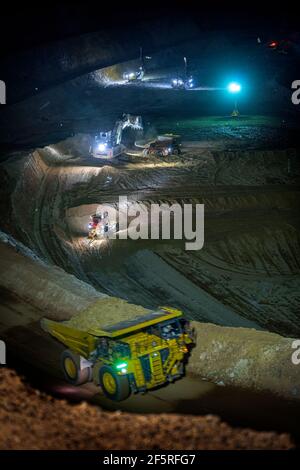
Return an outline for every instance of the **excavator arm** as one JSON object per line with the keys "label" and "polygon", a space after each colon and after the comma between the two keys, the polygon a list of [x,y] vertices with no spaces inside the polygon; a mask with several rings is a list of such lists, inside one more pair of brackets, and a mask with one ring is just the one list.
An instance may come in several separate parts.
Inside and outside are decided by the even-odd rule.
{"label": "excavator arm", "polygon": [[112,139],[113,145],[118,145],[121,143],[122,135],[123,130],[128,127],[139,130],[143,130],[142,120],[141,116],[139,116],[128,114],[124,114],[122,118],[116,122],[112,135]]}

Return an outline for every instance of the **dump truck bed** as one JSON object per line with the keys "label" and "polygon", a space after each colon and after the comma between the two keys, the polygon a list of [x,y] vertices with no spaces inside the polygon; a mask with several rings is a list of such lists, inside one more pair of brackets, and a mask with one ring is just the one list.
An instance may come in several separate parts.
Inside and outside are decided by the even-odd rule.
{"label": "dump truck bed", "polygon": [[120,338],[126,335],[148,327],[152,325],[182,316],[182,312],[174,309],[165,308],[165,310],[154,311],[142,316],[137,317],[131,320],[124,321],[105,327],[97,328],[93,327],[84,331],[78,329],[71,326],[64,322],[58,322],[46,319],[41,320],[41,327],[62,343],[75,352],[86,358],[95,350],[98,338],[101,337],[106,337],[114,339]]}
{"label": "dump truck bed", "polygon": [[89,357],[92,351],[94,351],[96,347],[97,337],[94,336],[88,333],[69,326],[63,322],[58,322],[46,319],[41,319],[41,325],[42,329],[50,334],[57,339],[62,343],[68,348],[85,358]]}

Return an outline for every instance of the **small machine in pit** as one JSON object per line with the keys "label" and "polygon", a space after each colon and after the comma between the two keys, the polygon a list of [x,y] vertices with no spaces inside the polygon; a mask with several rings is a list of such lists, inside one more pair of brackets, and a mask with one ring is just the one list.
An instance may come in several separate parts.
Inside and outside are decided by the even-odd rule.
{"label": "small machine in pit", "polygon": [[118,227],[119,225],[117,221],[110,218],[108,212],[104,211],[103,213],[98,213],[90,216],[90,221],[88,225],[88,238],[91,242],[97,239],[109,238],[109,234],[118,232]]}

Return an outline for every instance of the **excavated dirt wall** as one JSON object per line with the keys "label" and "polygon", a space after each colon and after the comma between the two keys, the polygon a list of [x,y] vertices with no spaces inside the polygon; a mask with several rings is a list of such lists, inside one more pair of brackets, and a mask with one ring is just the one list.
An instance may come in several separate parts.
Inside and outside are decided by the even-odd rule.
{"label": "excavated dirt wall", "polygon": [[[291,415],[297,416],[300,386],[298,368],[291,363],[292,342],[300,333],[299,314],[299,192],[296,175],[296,165],[292,151],[249,152],[229,153],[194,147],[179,157],[171,157],[166,160],[129,156],[107,163],[93,160],[88,156],[89,136],[79,136],[38,150],[4,166],[9,179],[16,182],[11,199],[11,217],[6,228],[24,243],[25,247],[7,235],[1,234],[0,254],[3,261],[0,277],[2,296],[0,334],[7,342],[10,354],[42,372],[50,383],[47,387],[66,396],[91,400],[110,409],[115,408],[92,383],[73,389],[62,382],[59,360],[63,346],[41,330],[39,321],[42,317],[75,322],[87,313],[100,315],[103,324],[135,316],[164,304],[179,308],[194,322],[198,338],[187,365],[187,375],[181,380],[146,395],[134,395],[117,407],[133,412],[172,412],[181,411],[205,413],[207,409],[213,409],[220,415],[227,406],[236,413],[236,399],[257,409],[264,415],[262,429],[268,422],[277,423],[262,412],[264,400],[271,404],[280,401],[287,416],[283,429],[293,427]],[[148,209],[152,203],[205,203],[205,241],[203,249],[198,252],[187,252],[180,243],[172,241],[112,241],[98,240],[92,243],[87,240],[87,223],[99,204],[115,205],[119,194],[126,195],[132,201],[141,201]],[[250,186],[246,177],[250,172]]]}
{"label": "excavated dirt wall", "polygon": [[[87,159],[89,140],[87,136],[78,136],[64,142],[36,151],[26,160],[22,175],[13,196],[13,217],[21,239],[45,259],[59,266],[103,292],[151,308],[168,303],[183,309],[190,318],[233,326],[263,327],[288,336],[298,335],[300,329],[298,316],[299,296],[299,219],[298,215],[299,191],[294,179],[296,151],[267,151],[215,152],[199,149],[197,158],[195,149],[179,158],[171,157],[163,161],[153,158],[146,160],[132,157],[110,166],[96,161],[93,167]],[[130,242],[123,244],[117,241],[108,244],[101,241],[90,244],[86,238],[89,215],[95,211],[99,203],[115,204],[119,194],[126,195],[133,200],[141,201],[147,208],[152,203],[205,203],[205,247],[199,252],[187,252],[180,245],[172,243]],[[235,179],[238,167],[241,174],[251,175],[251,185],[245,186]],[[291,176],[283,170],[289,166],[294,172]],[[189,295],[181,297],[182,285]],[[270,176],[276,184],[265,184]]]}

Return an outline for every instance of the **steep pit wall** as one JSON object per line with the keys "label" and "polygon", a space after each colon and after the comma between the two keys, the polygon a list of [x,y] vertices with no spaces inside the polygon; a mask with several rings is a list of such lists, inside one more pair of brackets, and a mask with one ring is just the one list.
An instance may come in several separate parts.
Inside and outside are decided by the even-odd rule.
{"label": "steep pit wall", "polygon": [[[115,160],[109,164],[88,159],[88,139],[81,135],[73,139],[36,151],[25,161],[23,173],[13,195],[13,217],[21,239],[45,259],[91,284],[100,291],[151,308],[166,304],[181,308],[190,319],[216,323],[222,325],[264,328],[289,336],[299,335],[300,331],[298,311],[299,305],[299,217],[298,213],[299,197],[298,187],[283,174],[281,184],[266,184],[268,177],[281,175],[282,166],[287,165],[291,152],[262,152],[262,164],[255,170],[259,152],[247,152],[232,156],[220,151],[221,166],[210,151],[199,150],[199,155],[188,153],[179,158],[171,157],[167,160],[131,158],[119,162]],[[185,251],[177,244],[146,241],[124,243],[117,241],[108,244],[100,241],[90,244],[86,237],[89,217],[99,203],[115,204],[120,193],[149,207],[151,203],[205,203],[205,244],[202,250],[194,253]],[[238,166],[251,173],[256,186],[239,184],[214,184],[220,168],[227,168],[227,179],[230,171],[234,174]]]}

